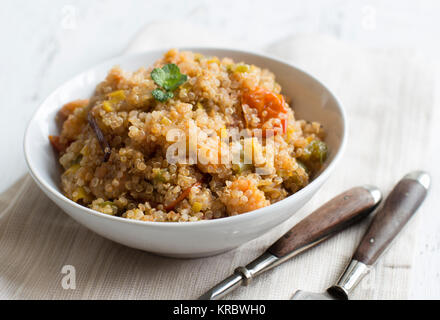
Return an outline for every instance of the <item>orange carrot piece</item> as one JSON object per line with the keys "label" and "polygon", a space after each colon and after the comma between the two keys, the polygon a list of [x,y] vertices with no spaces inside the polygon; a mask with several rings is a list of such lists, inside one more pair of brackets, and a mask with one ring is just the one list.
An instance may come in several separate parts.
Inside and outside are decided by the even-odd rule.
{"label": "orange carrot piece", "polygon": [[57,120],[61,123],[63,123],[68,117],[70,115],[75,111],[75,109],[84,107],[88,105],[89,101],[88,99],[82,99],[84,100],[78,99],[80,100],[75,100],[70,102],[66,104],[58,111],[57,116]]}
{"label": "orange carrot piece", "polygon": [[[258,87],[253,90],[244,92],[242,98],[242,104],[245,104],[252,108],[256,109],[258,111],[258,115],[261,121],[261,124],[263,124],[268,120],[272,118],[276,118],[281,120],[281,124],[282,134],[286,133],[287,127],[287,120],[285,117],[288,111],[287,107],[286,107],[284,98],[281,94],[277,94],[273,92],[262,88]],[[279,130],[275,130],[274,135],[278,134]],[[267,136],[265,132],[263,132],[263,136]],[[246,121],[246,115],[245,118]]]}
{"label": "orange carrot piece", "polygon": [[60,141],[60,137],[58,136],[49,135],[49,140],[54,149],[58,152],[61,153],[65,151],[67,147],[65,144]]}
{"label": "orange carrot piece", "polygon": [[196,182],[191,186],[185,189],[172,203],[165,207],[165,211],[169,211],[173,209],[190,194],[191,189],[194,187],[199,187],[201,186],[201,182]]}

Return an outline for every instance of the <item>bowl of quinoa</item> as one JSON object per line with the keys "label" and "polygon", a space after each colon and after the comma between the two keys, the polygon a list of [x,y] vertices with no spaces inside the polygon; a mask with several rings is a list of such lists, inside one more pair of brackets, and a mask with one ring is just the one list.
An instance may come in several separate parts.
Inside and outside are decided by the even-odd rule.
{"label": "bowl of quinoa", "polygon": [[[58,89],[44,103],[32,120],[25,139],[26,158],[32,175],[45,193],[77,220],[104,236],[133,247],[174,256],[201,256],[227,250],[258,236],[289,217],[308,200],[323,182],[341,153],[345,139],[345,118],[339,103],[323,85],[307,74],[278,60],[240,51],[196,48],[154,52],[115,59],[77,77]],[[51,158],[49,165],[31,159],[32,138],[46,134],[44,162]],[[176,240],[174,249],[159,248],[160,239],[169,236]],[[206,237],[195,231],[191,234],[190,229],[203,229],[212,239],[203,243]],[[39,121],[39,134],[29,134]],[[222,238],[223,244],[214,244],[216,236]],[[162,234],[153,241],[148,241],[161,230]],[[121,230],[109,222],[118,220]],[[44,177],[39,173],[45,169],[51,171]],[[234,234],[236,239],[224,239]],[[131,228],[151,231],[136,231]]]}

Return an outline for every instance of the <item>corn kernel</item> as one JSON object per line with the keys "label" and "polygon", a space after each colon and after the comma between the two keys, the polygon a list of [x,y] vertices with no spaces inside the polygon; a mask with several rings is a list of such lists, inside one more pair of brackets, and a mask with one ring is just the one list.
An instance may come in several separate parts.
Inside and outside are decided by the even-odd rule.
{"label": "corn kernel", "polygon": [[168,125],[172,123],[171,120],[166,117],[163,117],[161,120],[161,124],[166,125]]}
{"label": "corn kernel", "polygon": [[83,154],[81,155],[85,156],[89,155],[89,149],[87,145],[86,145],[81,149],[80,154]]}
{"label": "corn kernel", "polygon": [[68,169],[64,172],[64,175],[67,175],[76,173],[80,167],[80,165],[79,164],[75,164],[73,165]]}
{"label": "corn kernel", "polygon": [[308,144],[312,142],[314,139],[314,137],[312,136],[310,136],[306,138],[306,140]]}
{"label": "corn kernel", "polygon": [[112,112],[113,110],[113,109],[110,102],[108,101],[104,101],[102,105],[102,108],[107,112]]}
{"label": "corn kernel", "polygon": [[199,212],[202,208],[202,204],[199,202],[194,202],[192,206],[192,210],[195,212]]}
{"label": "corn kernel", "polygon": [[235,70],[233,71],[240,73],[248,72],[250,68],[249,69],[249,65],[243,64],[239,64],[235,66]]}
{"label": "corn kernel", "polygon": [[116,215],[118,212],[118,208],[113,202],[109,201],[105,201],[99,204],[99,206],[103,209],[101,212],[111,215]]}
{"label": "corn kernel", "polygon": [[210,59],[207,61],[208,64],[213,63],[220,64],[220,62],[218,58],[216,57],[214,57]]}
{"label": "corn kernel", "polygon": [[85,191],[82,187],[79,187],[75,189],[75,190],[72,194],[73,201],[77,202],[78,200],[83,199],[87,199],[88,196],[87,195]]}
{"label": "corn kernel", "polygon": [[109,93],[108,95],[113,101],[118,102],[119,102],[126,99],[125,93],[124,90],[119,90]]}

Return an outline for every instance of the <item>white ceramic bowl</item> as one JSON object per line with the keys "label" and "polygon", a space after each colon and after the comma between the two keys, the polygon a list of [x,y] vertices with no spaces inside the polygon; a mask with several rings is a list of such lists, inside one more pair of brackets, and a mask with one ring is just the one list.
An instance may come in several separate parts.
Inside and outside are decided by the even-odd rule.
{"label": "white ceramic bowl", "polygon": [[230,250],[264,234],[290,217],[314,195],[328,177],[341,156],[346,140],[346,122],[342,106],[331,92],[321,83],[310,75],[282,61],[258,54],[235,50],[224,49],[184,48],[207,55],[232,58],[236,61],[241,61],[270,69],[276,76],[283,89],[283,93],[292,99],[292,105],[297,118],[318,121],[323,124],[327,133],[326,142],[330,149],[329,157],[319,175],[306,187],[285,199],[270,206],[240,215],[216,220],[178,223],[136,221],[108,215],[84,207],[65,197],[59,189],[60,173],[57,161],[48,139],[48,134],[56,134],[55,115],[62,105],[72,100],[91,96],[96,85],[105,78],[107,72],[113,65],[120,65],[123,69],[135,70],[141,66],[149,66],[163,54],[164,50],[151,51],[139,54],[118,57],[101,64],[73,78],[54,91],[41,105],[28,125],[24,141],[24,152],[29,171],[36,182],[46,195],[75,220],[104,237],[128,246],[163,255],[178,257],[196,257],[207,256]]}

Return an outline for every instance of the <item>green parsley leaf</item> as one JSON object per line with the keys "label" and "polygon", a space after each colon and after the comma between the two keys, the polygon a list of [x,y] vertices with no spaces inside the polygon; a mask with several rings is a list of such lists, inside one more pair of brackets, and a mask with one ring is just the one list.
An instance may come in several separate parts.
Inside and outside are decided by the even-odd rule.
{"label": "green parsley leaf", "polygon": [[164,102],[169,99],[173,97],[175,95],[171,92],[164,91],[160,89],[154,89],[152,92],[153,97],[157,100],[161,102]]}
{"label": "green parsley leaf", "polygon": [[181,74],[179,69],[177,65],[173,64],[168,64],[161,68],[156,68],[152,70],[151,75],[152,78],[157,85],[161,87],[167,91],[173,91],[177,89],[180,85],[187,81],[187,75]]}

